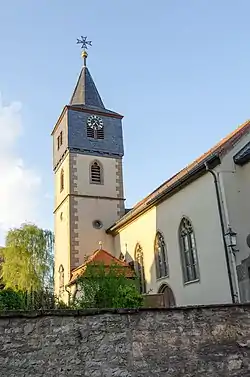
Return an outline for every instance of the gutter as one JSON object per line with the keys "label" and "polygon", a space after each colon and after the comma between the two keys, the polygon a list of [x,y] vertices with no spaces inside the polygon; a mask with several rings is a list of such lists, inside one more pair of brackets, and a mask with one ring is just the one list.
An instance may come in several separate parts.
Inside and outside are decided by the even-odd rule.
{"label": "gutter", "polygon": [[231,272],[228,250],[225,239],[225,226],[223,218],[222,207],[220,198],[219,185],[216,173],[211,169],[209,167],[207,162],[205,162],[204,165],[206,167],[206,171],[213,175],[215,189],[218,208],[220,224],[221,228],[221,232],[223,243],[226,262],[228,275],[230,291],[231,295],[232,303],[237,303],[236,298],[234,293],[233,282]]}

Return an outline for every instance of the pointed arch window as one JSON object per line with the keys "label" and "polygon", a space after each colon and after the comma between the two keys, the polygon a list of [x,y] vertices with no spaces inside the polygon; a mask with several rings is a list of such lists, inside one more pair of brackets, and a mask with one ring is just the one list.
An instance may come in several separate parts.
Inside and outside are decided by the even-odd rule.
{"label": "pointed arch window", "polygon": [[193,281],[199,280],[199,269],[197,251],[194,230],[190,220],[186,218],[183,218],[180,224],[179,231],[180,248],[181,254],[183,273],[184,281],[185,283]]}
{"label": "pointed arch window", "polygon": [[167,258],[167,254],[166,247],[163,235],[159,232],[157,232],[155,239],[154,249],[155,251],[156,275],[157,278],[167,277],[169,275]]}
{"label": "pointed arch window", "polygon": [[60,192],[62,192],[64,188],[64,171],[65,170],[61,169],[60,176]]}
{"label": "pointed arch window", "polygon": [[146,285],[144,267],[144,259],[143,252],[142,248],[140,244],[137,244],[135,248],[135,266],[134,264],[135,270],[139,279],[139,284],[141,294],[142,293],[146,293]]}
{"label": "pointed arch window", "polygon": [[61,296],[63,294],[64,290],[64,269],[63,265],[60,265],[59,270],[59,296]]}
{"label": "pointed arch window", "polygon": [[95,184],[103,184],[103,168],[100,162],[99,161],[95,161],[91,163],[90,168],[90,183]]}

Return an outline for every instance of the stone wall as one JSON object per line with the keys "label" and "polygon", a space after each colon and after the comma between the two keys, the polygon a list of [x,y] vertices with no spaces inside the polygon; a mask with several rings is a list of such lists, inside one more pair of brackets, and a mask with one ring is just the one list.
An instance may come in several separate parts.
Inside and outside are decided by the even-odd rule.
{"label": "stone wall", "polygon": [[193,377],[200,376],[212,377],[250,376],[250,305],[238,305],[166,309],[145,309],[138,311],[121,310],[117,311],[68,311],[13,313],[0,313],[0,377],[77,376],[106,377],[110,376],[133,377],[162,377],[166,376],[177,377]]}

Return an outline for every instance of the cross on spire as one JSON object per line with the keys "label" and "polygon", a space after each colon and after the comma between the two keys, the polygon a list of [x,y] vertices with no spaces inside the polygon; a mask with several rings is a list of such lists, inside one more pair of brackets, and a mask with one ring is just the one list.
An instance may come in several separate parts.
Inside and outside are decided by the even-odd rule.
{"label": "cross on spire", "polygon": [[77,44],[82,44],[81,48],[85,50],[86,49],[88,49],[88,46],[92,46],[92,41],[87,41],[87,37],[85,37],[81,36],[81,39],[78,39],[77,37]]}
{"label": "cross on spire", "polygon": [[92,46],[92,41],[88,41],[87,38],[87,37],[80,36],[82,37],[79,40],[77,37],[77,44],[81,44],[82,45],[81,48],[83,49],[82,56],[84,60],[84,67],[86,67],[86,60],[88,56],[87,52],[88,46]]}

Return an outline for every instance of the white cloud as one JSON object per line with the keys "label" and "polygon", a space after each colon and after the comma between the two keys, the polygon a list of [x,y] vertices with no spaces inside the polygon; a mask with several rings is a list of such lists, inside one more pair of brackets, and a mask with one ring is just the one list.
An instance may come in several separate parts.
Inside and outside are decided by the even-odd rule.
{"label": "white cloud", "polygon": [[3,241],[3,234],[11,227],[18,226],[25,221],[36,222],[39,202],[39,191],[41,183],[41,179],[38,173],[29,169],[25,164],[21,157],[16,153],[16,144],[23,131],[21,116],[21,104],[16,102],[7,105],[3,105],[0,95],[0,245]]}

